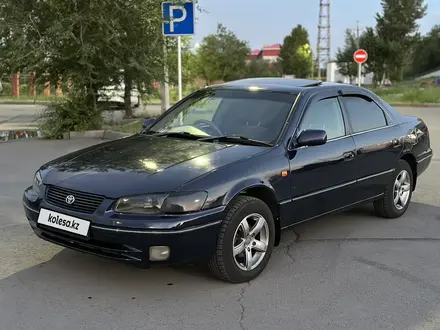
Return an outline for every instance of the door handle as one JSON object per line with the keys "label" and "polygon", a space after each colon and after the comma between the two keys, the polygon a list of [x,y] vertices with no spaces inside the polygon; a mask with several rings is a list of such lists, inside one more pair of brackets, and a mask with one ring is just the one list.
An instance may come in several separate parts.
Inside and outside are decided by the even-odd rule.
{"label": "door handle", "polygon": [[349,161],[347,160],[351,160],[355,158],[355,153],[350,151],[351,152],[347,152],[343,154],[344,158],[344,160]]}

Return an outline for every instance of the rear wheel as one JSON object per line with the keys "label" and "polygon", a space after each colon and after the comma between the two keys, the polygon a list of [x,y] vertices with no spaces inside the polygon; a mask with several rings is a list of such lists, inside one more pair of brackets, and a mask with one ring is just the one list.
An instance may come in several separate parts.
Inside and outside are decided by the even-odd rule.
{"label": "rear wheel", "polygon": [[374,202],[375,209],[378,215],[387,218],[396,218],[402,216],[406,211],[410,203],[412,195],[413,179],[413,173],[409,164],[404,160],[399,160],[395,170],[384,192],[384,196],[379,200]]}
{"label": "rear wheel", "polygon": [[272,213],[267,205],[262,201],[253,197],[243,196],[239,196],[230,205],[220,231],[217,242],[217,248],[215,252],[208,263],[211,273],[216,277],[222,280],[234,283],[246,282],[255,278],[264,270],[270,258],[272,251],[275,238],[275,225]]}

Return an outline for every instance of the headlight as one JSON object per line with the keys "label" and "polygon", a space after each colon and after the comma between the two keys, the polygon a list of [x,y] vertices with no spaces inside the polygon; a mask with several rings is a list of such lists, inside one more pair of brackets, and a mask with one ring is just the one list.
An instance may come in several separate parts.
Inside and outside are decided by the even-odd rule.
{"label": "headlight", "polygon": [[150,214],[159,213],[161,208],[164,201],[167,196],[166,194],[160,194],[158,195],[150,195],[136,196],[120,198],[117,202],[115,206],[115,211],[123,213],[131,213]]}
{"label": "headlight", "polygon": [[32,188],[33,188],[34,192],[39,193],[41,184],[42,184],[42,179],[40,171],[37,171],[34,176]]}
{"label": "headlight", "polygon": [[157,194],[137,196],[120,198],[117,202],[114,209],[116,212],[125,213],[145,214],[172,213],[182,213],[198,211],[203,207],[207,197],[207,194],[204,190],[199,192],[183,192],[167,194]]}
{"label": "headlight", "polygon": [[174,193],[170,194],[165,200],[162,206],[161,211],[164,213],[182,213],[198,211],[202,208],[207,198],[208,194],[204,190],[199,192],[194,192],[190,193],[186,192]]}

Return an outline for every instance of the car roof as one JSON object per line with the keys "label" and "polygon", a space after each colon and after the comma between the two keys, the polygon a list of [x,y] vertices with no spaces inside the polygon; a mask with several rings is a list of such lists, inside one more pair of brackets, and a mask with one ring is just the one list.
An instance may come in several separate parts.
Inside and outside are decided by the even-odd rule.
{"label": "car roof", "polygon": [[306,79],[286,78],[270,78],[263,77],[259,78],[250,78],[231,81],[225,83],[209,86],[209,88],[243,89],[257,88],[265,90],[279,92],[298,93],[306,89],[310,88],[314,88],[328,86],[342,86],[343,84],[323,82],[319,80]]}

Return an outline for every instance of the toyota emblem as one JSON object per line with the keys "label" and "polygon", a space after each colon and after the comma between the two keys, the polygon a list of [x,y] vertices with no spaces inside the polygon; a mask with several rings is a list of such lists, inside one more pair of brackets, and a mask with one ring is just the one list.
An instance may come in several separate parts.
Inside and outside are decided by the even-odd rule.
{"label": "toyota emblem", "polygon": [[68,195],[65,200],[67,204],[71,205],[72,204],[75,202],[75,197],[72,195]]}

